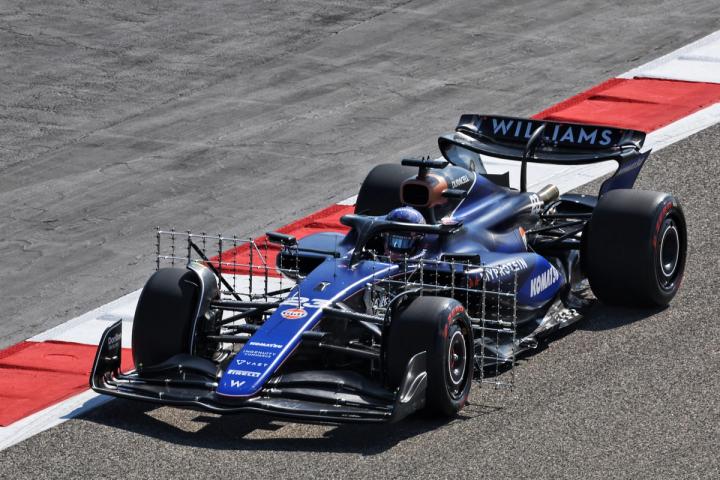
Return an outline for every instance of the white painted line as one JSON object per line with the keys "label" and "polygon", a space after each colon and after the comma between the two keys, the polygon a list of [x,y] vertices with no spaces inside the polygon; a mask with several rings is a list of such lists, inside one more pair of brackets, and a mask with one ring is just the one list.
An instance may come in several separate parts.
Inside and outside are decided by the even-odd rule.
{"label": "white painted line", "polygon": [[353,196],[348,198],[342,201],[337,203],[337,205],[349,206],[356,205],[357,195]]}
{"label": "white painted line", "polygon": [[22,419],[6,427],[0,427],[0,451],[29,438],[50,428],[110,401],[111,397],[100,395],[90,390],[88,390]]}
{"label": "white painted line", "polygon": [[[557,186],[561,193],[567,192],[615,170],[618,164],[613,161],[577,166],[551,165],[547,164],[529,163],[527,173],[529,191],[537,191],[549,184]],[[519,188],[520,182],[520,168],[521,162],[483,156],[483,161],[488,172],[492,174],[501,174],[506,172],[510,173],[510,185],[514,188]]]}
{"label": "white painted line", "polygon": [[[51,340],[97,345],[104,331],[118,320],[122,319],[123,336],[122,343],[123,348],[131,348],[131,335],[134,315],[141,288],[116,300],[42,333],[30,338],[29,341],[41,342]],[[246,275],[238,275],[234,277],[230,275],[223,275],[230,284],[240,292],[250,292],[250,277]],[[268,291],[273,291],[293,286],[294,282],[285,278],[268,277]],[[264,288],[264,277],[253,276],[253,293]]]}
{"label": "white painted line", "polygon": [[[132,321],[135,309],[141,290],[137,290],[106,305],[100,307],[33,337],[29,341],[41,342],[51,340],[97,345],[104,330],[110,326],[119,319],[123,319],[123,331],[132,332]],[[124,335],[122,343],[123,348],[130,348],[131,340],[129,335]]]}
{"label": "white painted line", "polygon": [[655,60],[622,74],[619,78],[631,78],[642,77],[712,83],[720,83],[720,31],[711,34]]}
{"label": "white painted line", "polygon": [[644,150],[652,148],[655,152],[720,122],[720,104],[715,104],[711,106],[698,111],[690,115],[648,134],[645,141]]}

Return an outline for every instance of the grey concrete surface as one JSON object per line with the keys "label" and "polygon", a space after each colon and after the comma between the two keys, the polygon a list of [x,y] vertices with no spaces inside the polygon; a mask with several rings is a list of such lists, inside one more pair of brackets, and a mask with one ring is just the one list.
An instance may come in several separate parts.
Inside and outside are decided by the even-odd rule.
{"label": "grey concrete surface", "polygon": [[237,2],[7,2],[0,5],[0,113],[0,259],[5,267],[0,313],[0,347],[10,345],[142,286],[151,269],[152,231],[155,225],[254,236],[354,193],[372,164],[396,160],[404,155],[434,153],[436,135],[451,128],[461,112],[478,110],[526,115],[719,28],[720,5],[708,0],[617,3],[585,1],[506,1],[322,2],[318,1],[260,2]]}
{"label": "grey concrete surface", "polygon": [[[152,227],[158,225],[255,235],[353,194],[370,166],[406,155],[433,153],[436,134],[452,127],[460,112],[477,110],[526,115],[720,28],[720,5],[712,1],[567,2],[451,1],[383,2],[132,2],[2,3],[0,11],[1,66],[0,257],[6,268],[0,322],[0,346],[9,345],[141,286],[151,269]],[[522,363],[518,370],[519,388],[507,398],[480,391],[460,418],[445,425],[417,417],[391,428],[307,426],[252,417],[223,417],[117,401],[0,453],[0,476],[11,478],[226,478],[250,472],[253,477],[612,478],[717,478],[720,416],[718,368],[720,359],[717,296],[720,265],[714,232],[718,219],[716,196],[720,129],[713,128],[656,155],[641,174],[640,187],[675,192],[685,204],[690,230],[690,255],[684,287],[671,308],[656,312],[599,308],[576,330]]]}

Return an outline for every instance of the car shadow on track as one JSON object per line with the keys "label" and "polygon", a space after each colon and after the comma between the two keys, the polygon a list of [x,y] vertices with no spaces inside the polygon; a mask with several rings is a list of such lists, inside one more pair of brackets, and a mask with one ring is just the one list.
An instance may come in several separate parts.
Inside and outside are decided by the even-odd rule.
{"label": "car shadow on track", "polygon": [[614,307],[596,303],[586,315],[585,319],[578,323],[576,330],[593,331],[600,331],[609,330],[622,327],[651,317],[665,310],[668,307],[631,308],[621,307]]}
{"label": "car shadow on track", "polygon": [[92,422],[113,429],[119,429],[173,444],[218,450],[334,452],[339,453],[359,453],[365,455],[374,455],[382,453],[404,440],[460,422],[464,422],[495,413],[503,409],[503,405],[471,404],[465,407],[459,416],[451,420],[428,419],[419,413],[390,426],[381,424],[354,424],[330,425],[295,423],[257,414],[229,415],[224,416],[116,399],[82,416],[79,420]]}
{"label": "car shadow on track", "polygon": [[[223,416],[117,399],[85,414],[81,419],[111,428],[123,430],[175,444],[221,450],[335,452],[375,455],[388,450],[400,442],[459,422],[463,422],[498,413],[505,408],[507,402],[483,395],[475,388],[471,398],[474,402],[464,408],[459,416],[451,420],[430,419],[418,413],[392,426],[354,424],[326,425],[294,423],[258,414],[230,415]],[[657,314],[664,309],[633,309],[613,307],[597,304],[591,308],[581,322],[554,334],[535,349],[517,360],[522,363],[541,353],[547,346],[578,330],[599,332],[629,325]]]}

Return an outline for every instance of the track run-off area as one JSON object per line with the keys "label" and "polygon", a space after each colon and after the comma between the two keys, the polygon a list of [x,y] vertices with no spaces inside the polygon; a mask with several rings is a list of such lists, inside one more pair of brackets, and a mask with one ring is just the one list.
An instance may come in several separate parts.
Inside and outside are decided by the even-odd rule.
{"label": "track run-off area", "polygon": [[[715,478],[718,473],[720,329],[716,324],[720,258],[711,232],[716,224],[720,97],[720,8],[711,2],[646,2],[629,7],[541,1],[522,6],[495,2],[480,7],[471,2],[382,2],[362,7],[341,2],[214,5],[202,10],[179,1],[172,11],[136,4],[107,7],[97,4],[42,7],[6,6],[2,13],[6,90],[1,190],[6,265],[10,266],[0,333],[0,473],[9,477],[221,477],[229,475],[326,476],[594,477]],[[251,416],[226,417],[107,399],[86,390],[89,368],[102,330],[120,317],[129,333],[140,286],[152,271],[154,224],[256,237],[271,228],[298,235],[339,228],[338,217],[353,210],[353,195],[371,166],[411,155],[436,154],[435,137],[452,129],[461,112],[534,115],[552,120],[614,125],[649,132],[646,147],[655,150],[636,187],[676,193],[686,210],[690,239],[686,280],[676,301],[664,311],[631,311],[598,306],[575,330],[519,363],[516,388],[510,395],[476,390],[458,419],[445,423],[415,417],[393,427],[306,425]],[[607,165],[576,168],[532,166],[529,183],[596,193],[599,178],[613,169]],[[507,171],[507,163],[489,160],[492,170]]]}

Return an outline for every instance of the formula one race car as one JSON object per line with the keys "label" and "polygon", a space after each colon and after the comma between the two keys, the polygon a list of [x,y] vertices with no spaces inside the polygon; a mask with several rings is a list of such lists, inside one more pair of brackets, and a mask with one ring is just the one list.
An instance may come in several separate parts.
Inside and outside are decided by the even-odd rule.
{"label": "formula one race car", "polygon": [[[361,186],[354,213],[340,218],[348,233],[324,232],[299,239],[275,232],[266,235],[276,250],[247,241],[241,261],[222,253],[228,238],[181,234],[186,243],[176,250],[176,232],[158,232],[158,269],[141,292],[132,328],[134,371],[121,373],[121,322],[104,332],[90,379],[94,391],[114,396],[225,413],[252,411],[322,422],[396,421],[421,408],[441,416],[454,416],[466,403],[473,380],[500,382],[519,354],[534,349],[548,334],[576,322],[595,299],[608,304],[640,307],[668,305],[679,289],[685,264],[687,235],[683,211],[673,195],[630,189],[650,152],[640,151],[646,135],[641,132],[616,128],[494,116],[463,115],[454,133],[439,137],[442,159],[410,159],[374,167]],[[618,162],[618,170],[603,183],[598,196],[563,194],[551,184],[535,192],[527,192],[527,162],[569,165],[610,161]],[[482,159],[492,157],[521,162],[520,189],[510,188],[507,174],[488,174]],[[171,254],[161,255],[160,238],[173,238]],[[208,258],[207,241],[219,244],[220,257]],[[160,268],[160,259],[184,262],[183,268]]]}

